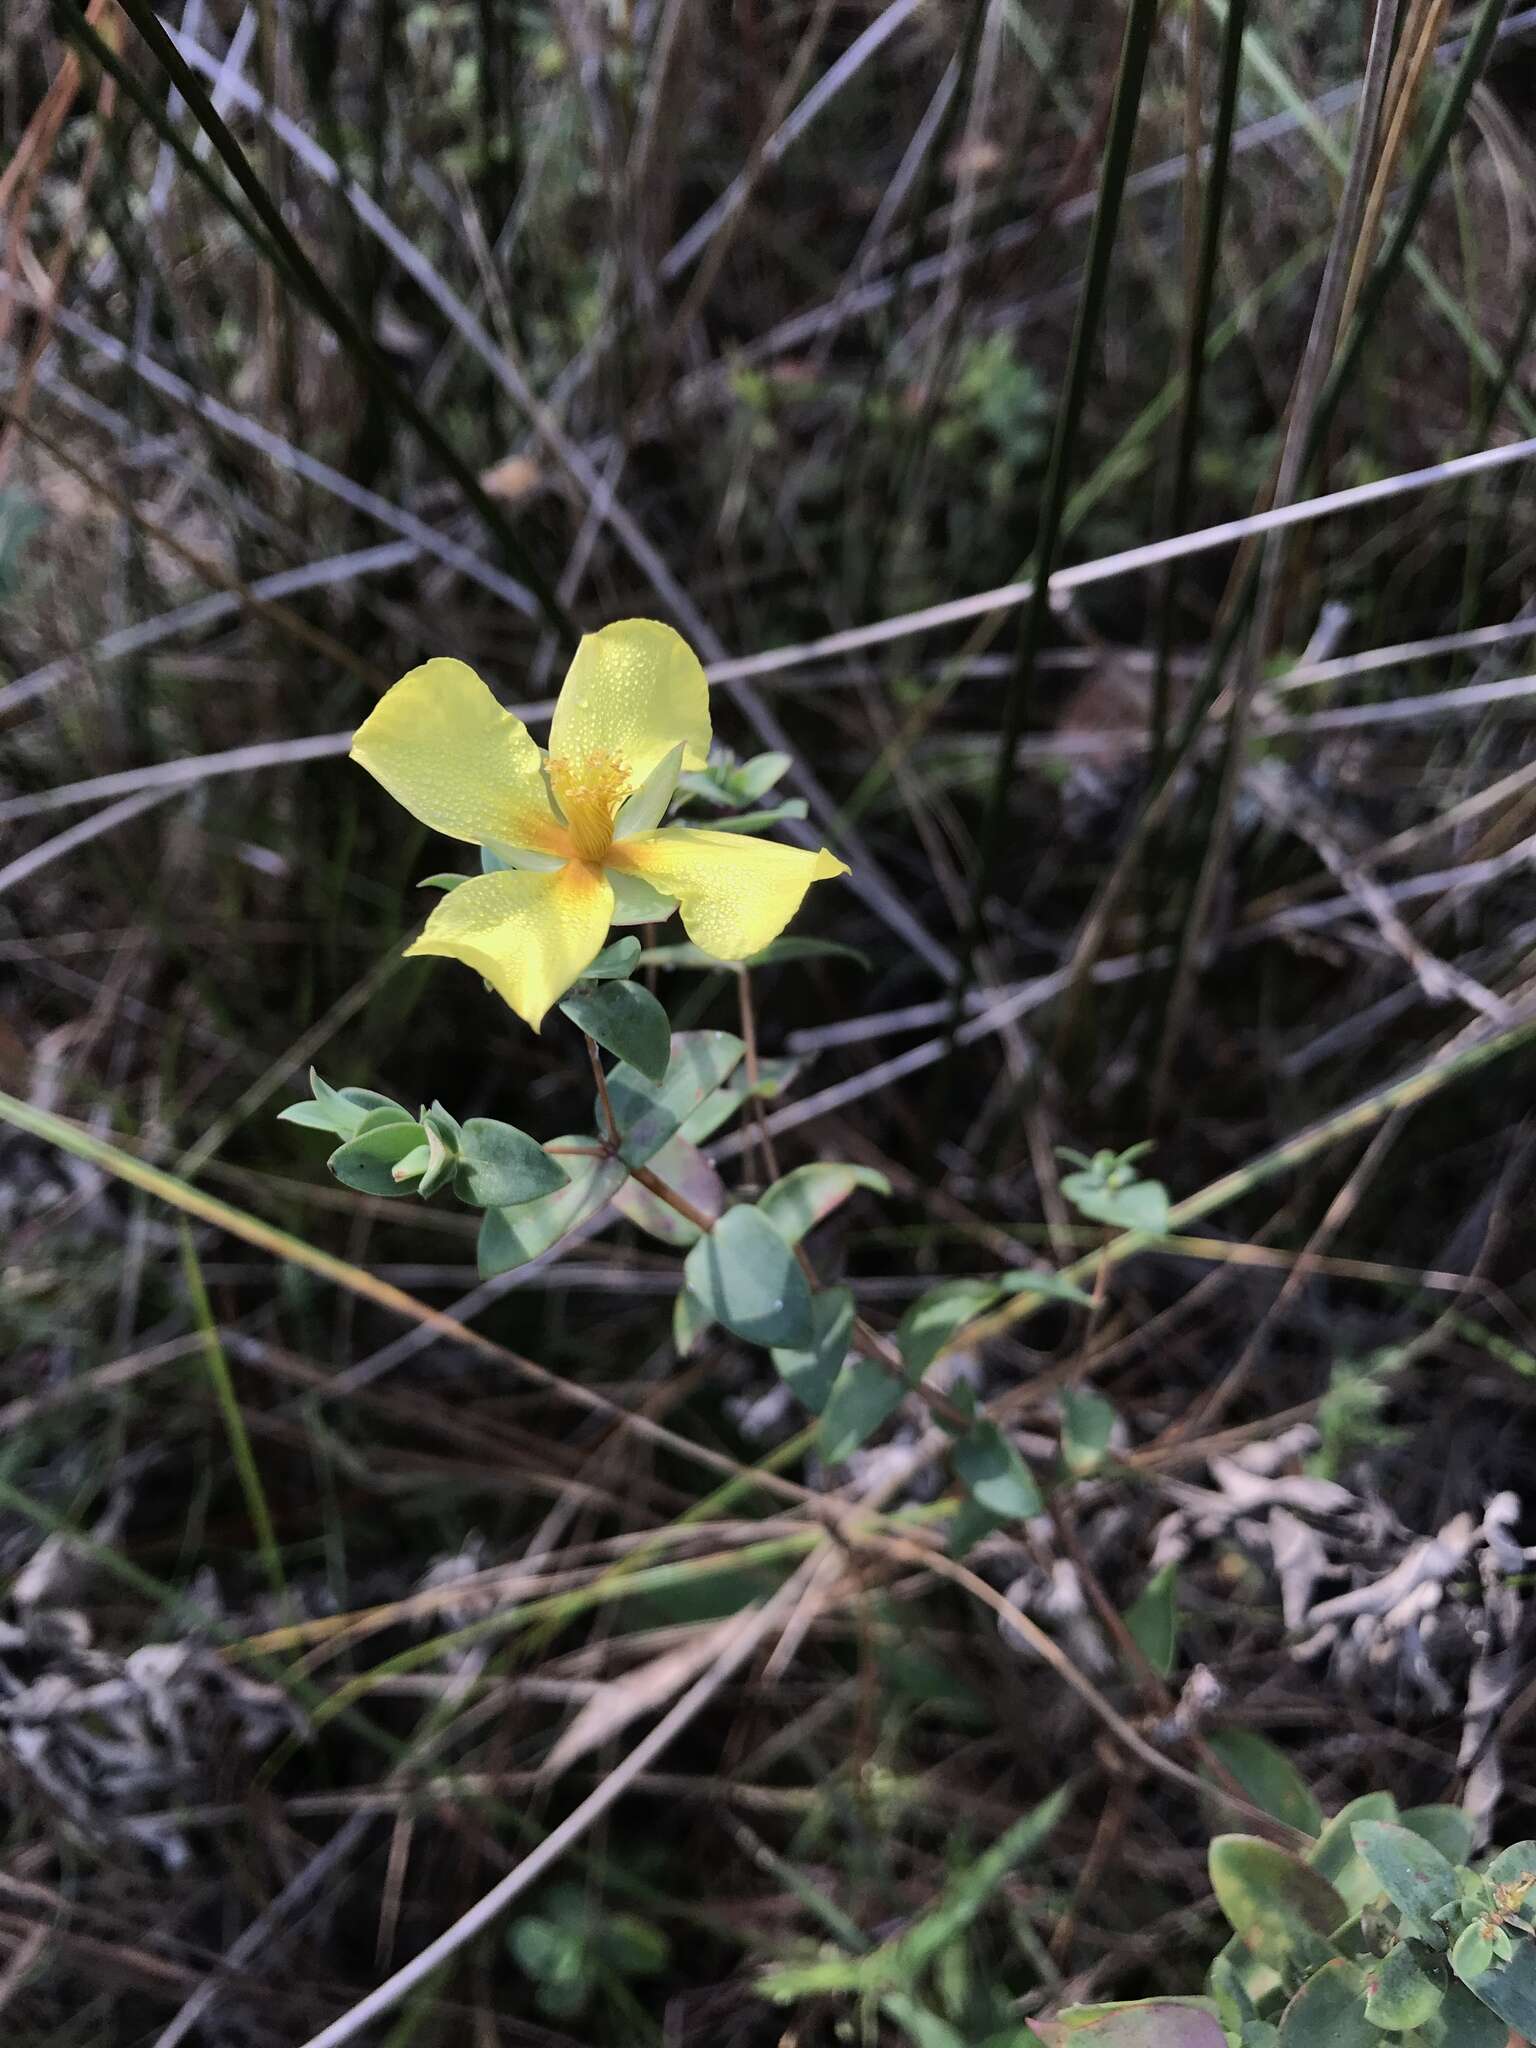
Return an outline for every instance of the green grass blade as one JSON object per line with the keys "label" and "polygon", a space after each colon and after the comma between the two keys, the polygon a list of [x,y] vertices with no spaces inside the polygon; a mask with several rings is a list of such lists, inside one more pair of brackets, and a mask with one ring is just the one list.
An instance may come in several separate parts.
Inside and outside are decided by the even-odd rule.
{"label": "green grass blade", "polygon": [[[183,59],[146,0],[123,0],[123,9],[183,99],[241,191],[262,232],[252,240],[263,260],[276,266],[359,367],[367,381],[386,398],[451,473],[502,550],[510,568],[527,584],[551,627],[568,643],[578,635],[566,608],[476,474],[383,360],[374,344],[309,260],[219,113],[201,80]],[[230,195],[214,180],[203,181],[248,234],[250,215],[231,205]],[[71,11],[71,30],[86,29],[78,0],[64,0]],[[170,125],[155,121],[162,135]]]}
{"label": "green grass blade", "polygon": [[274,1526],[227,1359],[220,1340],[190,1231],[184,1221],[181,1227],[182,1267],[196,1323],[202,1336],[204,1357],[256,1538],[258,1551],[272,1591],[281,1599],[286,1599],[287,1587]]}
{"label": "green grass blade", "polygon": [[979,833],[977,869],[971,892],[968,924],[954,985],[953,1021],[958,1024],[986,925],[985,905],[1001,852],[1015,750],[1031,694],[1035,667],[1050,617],[1049,577],[1057,557],[1062,519],[1099,334],[1149,52],[1156,24],[1158,0],[1131,0],[1123,37],[1103,166],[1090,237],[1085,284],[1077,311],[1063,397],[1052,439],[1035,550],[1033,591],[1023,621],[1017,655],[1007,688],[996,766]]}

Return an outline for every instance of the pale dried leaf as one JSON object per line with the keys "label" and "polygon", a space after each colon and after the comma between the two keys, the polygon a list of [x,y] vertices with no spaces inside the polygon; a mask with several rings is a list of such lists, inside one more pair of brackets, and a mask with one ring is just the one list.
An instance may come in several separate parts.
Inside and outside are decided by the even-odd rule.
{"label": "pale dried leaf", "polygon": [[599,1688],[558,1739],[541,1768],[541,1775],[551,1779],[571,1767],[575,1762],[617,1735],[636,1717],[665,1706],[721,1653],[740,1625],[741,1616],[736,1616],[701,1630],[687,1642]]}

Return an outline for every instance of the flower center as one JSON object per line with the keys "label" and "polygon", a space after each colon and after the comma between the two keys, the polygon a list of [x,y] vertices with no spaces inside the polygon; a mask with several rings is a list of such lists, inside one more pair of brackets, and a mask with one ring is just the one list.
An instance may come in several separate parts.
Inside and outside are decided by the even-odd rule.
{"label": "flower center", "polygon": [[628,791],[628,774],[622,759],[606,752],[595,752],[573,759],[549,760],[549,781],[566,820],[572,845],[579,858],[599,863],[610,849],[615,816]]}

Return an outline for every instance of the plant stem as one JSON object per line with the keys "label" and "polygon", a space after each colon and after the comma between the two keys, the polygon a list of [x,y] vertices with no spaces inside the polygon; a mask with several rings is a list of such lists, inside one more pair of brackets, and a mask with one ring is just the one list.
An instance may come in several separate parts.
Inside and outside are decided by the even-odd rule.
{"label": "plant stem", "polygon": [[767,1179],[770,1183],[780,1178],[775,1148],[768,1128],[764,1106],[758,1091],[760,1073],[754,1002],[749,969],[743,966],[737,969],[738,1005],[744,1049],[743,1059],[749,1091],[753,1124]]}
{"label": "plant stem", "polygon": [[996,764],[978,837],[978,856],[967,927],[954,986],[953,1026],[959,1026],[976,956],[986,932],[986,903],[1002,848],[1004,822],[1014,775],[1014,758],[1051,614],[1050,579],[1057,558],[1069,477],[1085,406],[1091,367],[1095,355],[1143,83],[1158,12],[1157,0],[1131,0],[1123,37],[1101,179],[1088,249],[1086,284],[1078,307],[1064,391],[1051,446],[1035,549],[1033,585],[1006,694]]}
{"label": "plant stem", "polygon": [[[597,1045],[590,1035],[583,1033],[596,1084],[610,1151],[617,1153],[621,1142],[621,1136],[606,1084],[606,1079]],[[640,1171],[632,1168],[632,1173]]]}

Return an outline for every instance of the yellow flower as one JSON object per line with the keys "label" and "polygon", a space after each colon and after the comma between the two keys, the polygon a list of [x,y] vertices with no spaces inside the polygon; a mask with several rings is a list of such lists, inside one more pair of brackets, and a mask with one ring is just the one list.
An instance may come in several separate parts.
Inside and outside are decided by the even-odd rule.
{"label": "yellow flower", "polygon": [[495,850],[511,867],[464,881],[444,899],[409,952],[454,957],[476,969],[533,1029],[601,951],[611,924],[650,922],[680,907],[687,934],[702,950],[722,960],[737,960],[763,949],[793,917],[811,883],[848,872],[837,858],[735,833],[660,824],[682,768],[704,768],[711,736],[707,679],[695,655],[673,629],[651,620],[628,620],[583,637],[560,692],[545,756],[520,720],[500,707],[479,677],[463,662],[440,657],[415,669],[388,691],[354,736],[352,756],[416,817],[441,833]]}

